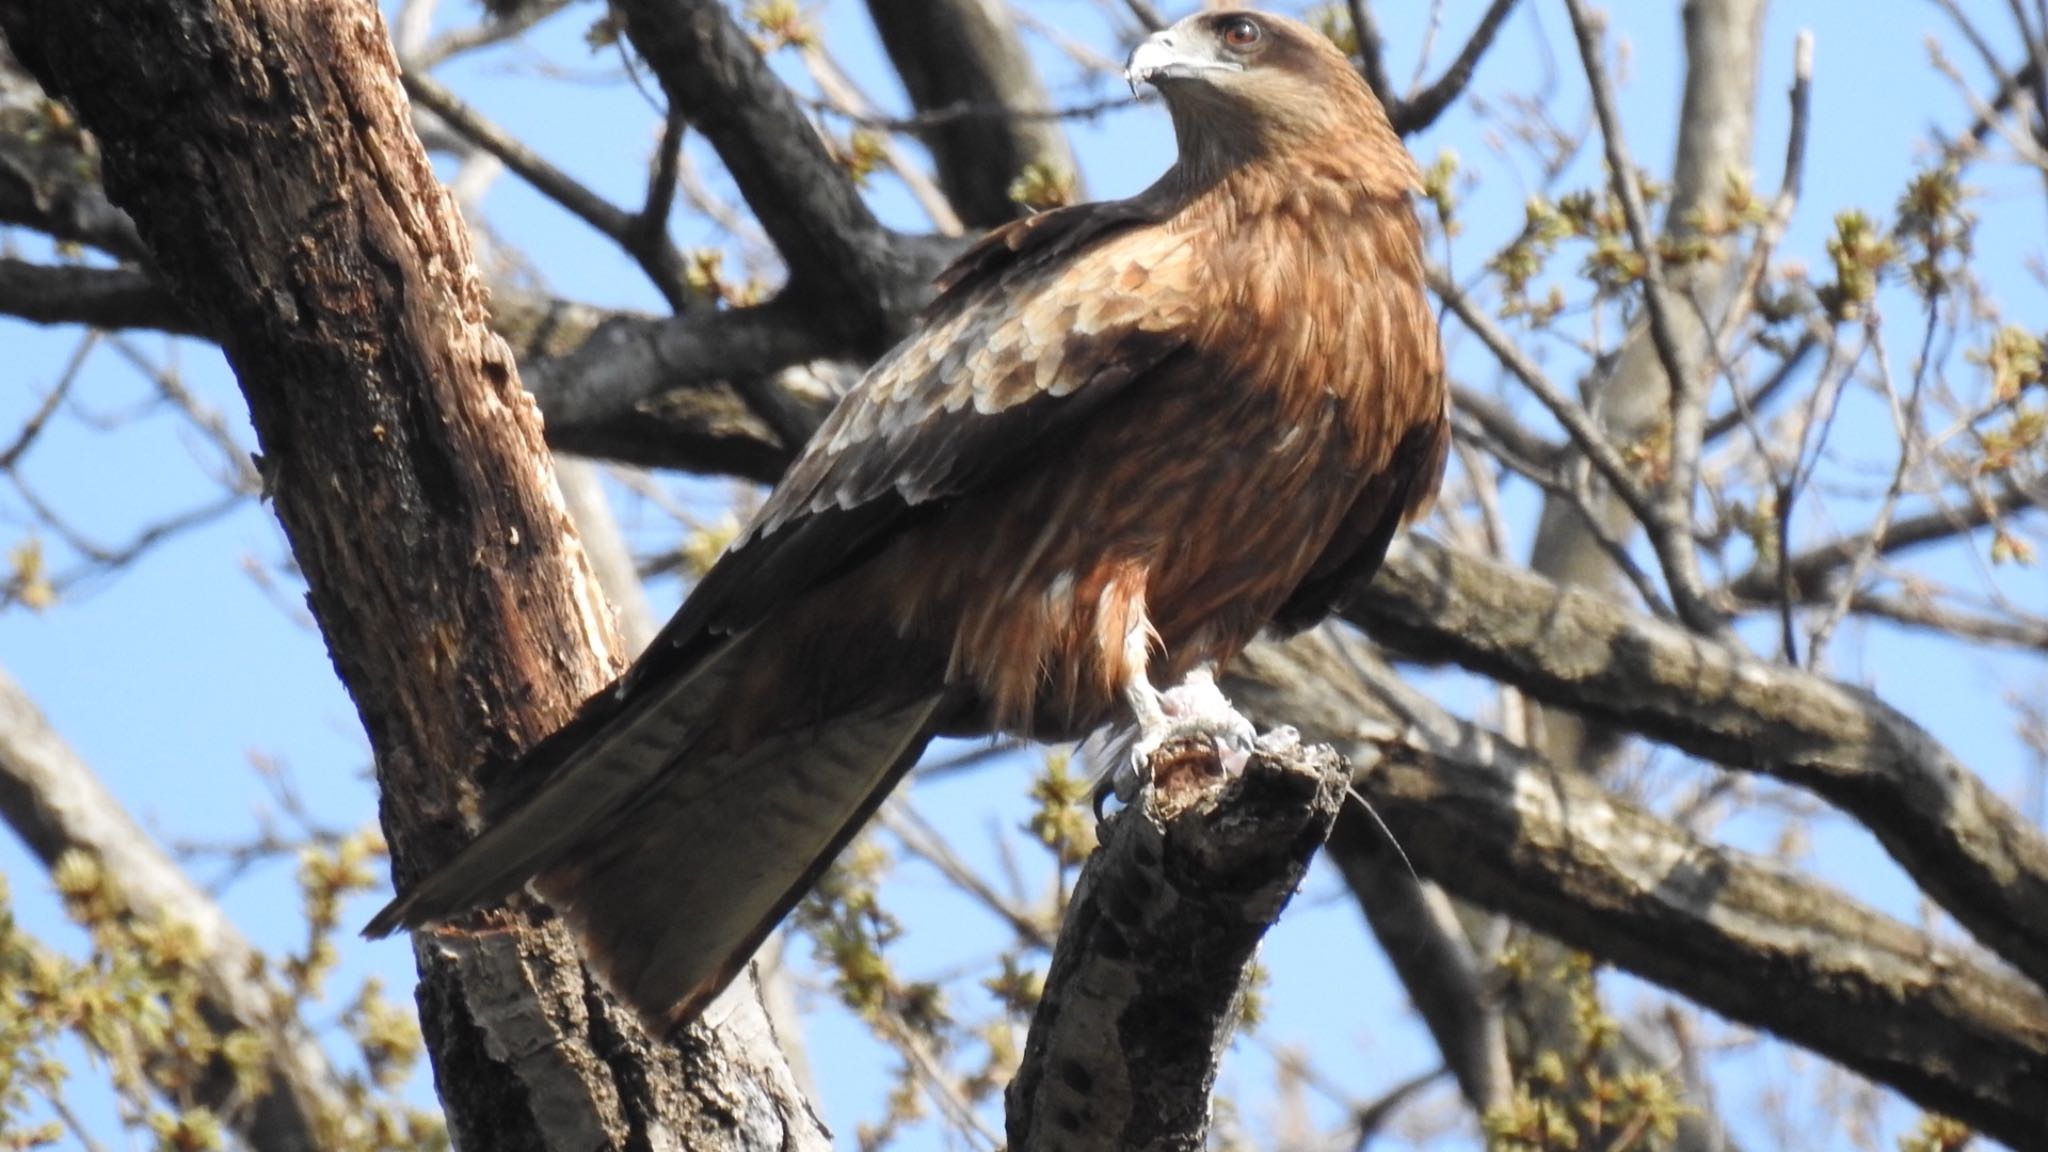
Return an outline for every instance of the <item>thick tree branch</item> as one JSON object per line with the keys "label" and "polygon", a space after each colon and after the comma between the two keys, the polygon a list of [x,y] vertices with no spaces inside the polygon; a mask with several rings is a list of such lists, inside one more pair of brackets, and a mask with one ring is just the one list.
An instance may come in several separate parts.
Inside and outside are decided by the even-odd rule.
{"label": "thick tree branch", "polygon": [[1766,662],[1735,648],[1629,612],[1598,595],[1560,587],[1531,574],[1417,539],[1397,548],[1368,596],[1356,603],[1350,616],[1383,642],[1420,657],[1450,660],[1518,687],[1543,702],[1636,732],[1729,767],[1766,773],[1813,792],[1858,819],[1930,896],[1987,946],[2043,987],[2048,987],[2048,924],[2038,912],[2048,905],[2048,840],[1912,720],[1868,692],[1800,670]]}
{"label": "thick tree branch", "polygon": [[773,385],[773,376],[782,370],[849,351],[814,314],[788,301],[723,312],[701,312],[666,320],[619,318],[602,325],[569,356],[533,364],[526,379],[545,416],[551,440],[561,449],[606,456],[605,434],[627,413],[657,413],[665,406],[711,404],[722,394],[742,401],[723,414],[705,408],[708,443],[730,447],[732,456],[751,464],[746,474],[764,478],[746,446],[760,433],[774,442],[776,458],[787,460],[824,414],[834,397],[802,396]]}
{"label": "thick tree branch", "polygon": [[99,268],[71,265],[46,265],[0,256],[0,313],[39,324],[79,324],[102,329],[147,328],[183,335],[204,335],[195,321],[149,274],[132,268]]}
{"label": "thick tree branch", "polygon": [[1033,162],[1073,172],[1076,166],[1060,123],[1048,116],[1004,116],[1004,112],[1042,113],[1051,105],[1003,0],[867,0],[869,13],[918,113],[945,113],[957,109],[989,109],[998,115],[943,118],[918,133],[931,152],[941,186],[964,223],[975,228],[992,227],[1022,214],[1023,208],[1010,198],[1010,185]]}
{"label": "thick tree branch", "polygon": [[[0,110],[0,223],[29,227],[63,241],[91,246],[127,261],[141,261],[147,256],[128,216],[107,199],[97,180],[98,158],[83,133],[58,131],[47,121],[22,109]],[[9,72],[14,66],[0,41],[0,72]]]}
{"label": "thick tree branch", "polygon": [[[117,5],[56,0],[0,0],[0,24],[25,65],[72,104],[103,146],[107,194],[131,214],[171,288],[221,341],[245,393],[264,456],[263,471],[339,672],[358,706],[377,759],[385,829],[402,886],[466,840],[471,771],[483,760],[510,757],[559,724],[618,667],[618,643],[553,485],[532,404],[520,390],[508,350],[487,328],[484,295],[460,221],[411,130],[389,41],[370,0],[165,0]],[[582,970],[565,932],[529,910],[497,910],[416,940],[422,1014],[454,1140],[463,1147],[511,1149],[673,1142],[688,1147],[823,1147],[825,1138],[772,1045],[758,1003],[743,998],[671,1047],[647,1039]]]}
{"label": "thick tree branch", "polygon": [[201,1082],[201,1104],[215,1109],[254,1149],[305,1152],[331,1147],[353,1120],[340,1084],[318,1044],[289,1012],[279,1013],[284,991],[261,978],[262,960],[217,906],[122,808],[9,675],[0,670],[0,814],[47,867],[72,850],[90,854],[114,878],[130,915],[143,925],[188,927],[198,944],[191,958],[205,991],[204,1013],[219,1033],[243,1029],[261,1038],[268,1091],[253,1101],[242,1099],[233,1072],[223,1065]]}
{"label": "thick tree branch", "polygon": [[1260,939],[1278,918],[1329,832],[1345,794],[1345,769],[1336,755],[1277,734],[1264,739],[1239,776],[1161,782],[1142,801],[1104,822],[1101,845],[1085,866],[1058,942],[1022,1062],[1007,1092],[1009,1140],[1013,1148],[1113,1152],[1201,1148],[1209,1121],[1209,1089],[1235,1026],[1250,962]]}
{"label": "thick tree branch", "polygon": [[793,96],[774,75],[724,5],[714,0],[620,0],[617,6],[632,42],[659,78],[672,103],[715,148],[747,202],[789,267],[790,292],[828,308],[819,323],[853,337],[872,355],[894,341],[923,295],[918,289],[937,270],[931,249],[902,242],[874,218],[847,172],[835,162]]}
{"label": "thick tree branch", "polygon": [[1706,842],[1606,792],[1584,774],[1558,770],[1450,716],[1379,668],[1368,689],[1359,658],[1324,638],[1311,637],[1287,646],[1255,648],[1231,691],[1249,708],[1282,711],[1312,739],[1332,739],[1359,764],[1355,783],[1387,821],[1420,870],[1462,897],[1514,916],[1545,933],[1629,969],[1731,1018],[1761,1026],[2019,1147],[2034,1147],[2048,1122],[2048,999],[1975,957],[1765,861]]}

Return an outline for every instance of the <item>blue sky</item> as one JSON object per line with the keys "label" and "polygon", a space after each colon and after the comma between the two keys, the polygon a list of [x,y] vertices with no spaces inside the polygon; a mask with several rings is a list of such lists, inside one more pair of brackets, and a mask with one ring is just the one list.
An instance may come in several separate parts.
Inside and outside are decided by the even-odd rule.
{"label": "blue sky", "polygon": [[[296,614],[296,588],[269,596],[244,571],[248,561],[275,571],[284,545],[267,511],[251,506],[161,545],[125,574],[79,587],[46,613],[0,612],[0,659],[140,820],[166,841],[221,841],[251,834],[270,801],[250,758],[274,758],[328,824],[349,829],[373,818],[365,741],[317,636]],[[1907,176],[1925,161],[1928,129],[1968,123],[1968,106],[1927,63],[1926,35],[1953,42],[1933,4],[1779,0],[1768,23],[1757,147],[1758,187],[1774,190],[1783,149],[1794,32],[1814,30],[1817,62],[1806,201],[1784,248],[1818,266],[1832,212],[1854,206],[1886,217]],[[1316,1051],[1319,1069],[1362,1098],[1437,1063],[1333,875],[1320,869],[1268,944],[1269,1016],[1259,1041]],[[139,411],[149,388],[102,348],[23,469],[39,492],[89,535],[107,543],[213,496],[212,458],[162,412]],[[583,5],[542,27],[525,47],[488,53],[444,72],[445,81],[549,158],[618,203],[636,203],[659,118],[581,39],[595,9]],[[1885,629],[1852,630],[1836,653],[1841,674],[1867,682],[1932,729],[1997,786],[2017,797],[2030,762],[2011,732],[2007,693],[2041,695],[2048,682],[2039,659],[1970,651]],[[658,310],[660,302],[623,258],[561,211],[508,177],[484,201],[489,226],[528,256],[557,292],[602,304]],[[1616,30],[1629,41],[1623,115],[1636,158],[1658,169],[1669,163],[1680,73],[1678,4],[1614,5]],[[2043,315],[2043,288],[2027,268],[2043,251],[2041,182],[2008,165],[1975,170],[1983,274],[2016,319]],[[906,971],[927,975],[986,960],[997,943],[992,921],[923,868],[904,867],[887,890],[909,933],[896,954]],[[1489,148],[1483,127],[1462,107],[1410,143],[1424,163],[1448,149],[1484,179],[1468,193],[1453,266],[1467,273],[1520,224],[1524,189]],[[1483,97],[1536,88],[1548,68],[1559,74],[1550,111],[1564,125],[1580,123],[1587,107],[1561,5],[1532,0],[1513,19],[1473,85]],[[1173,140],[1162,111],[1152,103],[1075,125],[1071,133],[1092,195],[1115,197],[1140,189],[1171,161]],[[827,1118],[842,1135],[878,1112],[885,1054],[821,998],[808,1040]],[[994,840],[1017,826],[1028,765],[1015,762],[919,788],[918,809],[954,829],[969,859],[992,862]],[[1806,865],[1867,901],[1914,922],[1926,912],[1871,839],[1840,820],[1821,820]],[[0,429],[16,426],[57,378],[78,336],[1,321]],[[229,911],[259,945],[284,950],[302,933],[287,863],[258,869],[222,894]],[[840,60],[885,108],[903,109],[857,2],[834,0],[816,11]],[[1742,1050],[1720,1061],[1729,1076],[1723,1102],[1747,1145],[1772,1148],[1771,1129],[1749,1106],[1798,1057]],[[140,348],[177,359],[191,387],[249,439],[238,394],[215,354],[201,346],[138,336]],[[72,944],[35,863],[8,841],[0,857],[25,925]],[[1043,0],[1025,5],[1044,24],[1118,57],[1123,54],[1085,0]],[[1405,80],[1424,36],[1427,4],[1381,3],[1391,73]],[[399,991],[411,987],[410,951],[391,943],[346,946],[341,988],[374,971]],[[1224,1072],[1260,1132],[1271,1100],[1271,1061],[1244,1043]],[[1108,80],[1081,84],[1038,37],[1058,102],[1082,102],[1118,91]],[[1433,77],[1483,4],[1452,2],[1428,73]],[[871,199],[890,224],[922,226],[910,199],[882,180]],[[1996,573],[2006,595],[2048,611],[2038,571]],[[1453,369],[1487,386],[1495,372],[1471,340],[1453,339]],[[664,516],[625,498],[621,517],[650,544],[671,530]],[[12,547],[26,531],[20,500],[0,491],[0,547]],[[1974,581],[1971,557],[1960,548],[1925,562],[1932,575]],[[1779,831],[1773,820],[1756,818],[1727,830],[1735,842],[1763,848]],[[1474,703],[1469,684],[1446,676],[1431,682],[1458,708]],[[1509,503],[1524,547],[1534,502],[1522,492]],[[1568,188],[1598,179],[1589,155],[1563,179]],[[690,500],[718,499],[724,484],[682,484]],[[593,80],[564,84],[538,75],[549,64]],[[652,589],[660,608],[680,595],[671,582]],[[1884,302],[1910,318],[1911,297],[1891,293]],[[25,256],[48,255],[33,239],[16,238]],[[1968,53],[1950,46],[1951,57],[1977,77]],[[1642,993],[1614,980],[1624,1007]],[[347,917],[358,924],[374,906],[365,898]],[[927,1130],[907,1146],[946,1146]],[[1895,1126],[1912,1113],[1894,1106],[1885,1116]]]}

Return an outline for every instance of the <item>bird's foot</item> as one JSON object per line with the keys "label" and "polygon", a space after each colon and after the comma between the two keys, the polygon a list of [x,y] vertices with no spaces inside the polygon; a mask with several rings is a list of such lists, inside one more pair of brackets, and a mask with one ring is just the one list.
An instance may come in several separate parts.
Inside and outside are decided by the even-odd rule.
{"label": "bird's foot", "polygon": [[1240,774],[1258,743],[1257,729],[1230,704],[1205,668],[1192,673],[1183,684],[1155,696],[1157,711],[1141,718],[1137,728],[1127,734],[1127,750],[1110,758],[1110,768],[1098,782],[1094,798],[1098,816],[1110,795],[1126,805],[1137,798],[1147,786],[1171,788],[1191,782]]}

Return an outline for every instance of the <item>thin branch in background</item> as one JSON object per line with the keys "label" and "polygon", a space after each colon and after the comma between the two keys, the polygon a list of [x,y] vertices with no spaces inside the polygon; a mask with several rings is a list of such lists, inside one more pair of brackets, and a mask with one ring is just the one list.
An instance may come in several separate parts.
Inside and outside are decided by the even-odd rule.
{"label": "thin branch in background", "polygon": [[103,335],[99,330],[89,330],[79,339],[58,378],[22,426],[14,441],[0,452],[0,471],[11,471],[33,445],[72,387]]}
{"label": "thin branch in background", "polygon": [[672,109],[665,118],[663,131],[650,172],[647,191],[642,207],[635,217],[635,227],[643,243],[659,243],[666,235],[669,217],[675,203],[684,137],[687,131],[687,120]]}
{"label": "thin branch in background", "polygon": [[454,57],[511,40],[569,6],[572,0],[529,0],[514,7],[509,14],[451,30],[429,40],[417,53],[401,61],[408,71],[415,69],[428,70]]}
{"label": "thin branch in background", "polygon": [[1525,386],[1564,428],[1576,447],[1584,454],[1630,511],[1647,525],[1656,518],[1650,496],[1584,407],[1564,394],[1488,315],[1481,311],[1441,268],[1429,269],[1429,285],[1443,303],[1488,347],[1506,370]]}
{"label": "thin branch in background", "polygon": [[1589,14],[1581,0],[1566,0],[1605,146],[1611,181],[1642,267],[1641,281],[1652,342],[1669,380],[1671,417],[1668,475],[1662,487],[1663,496],[1645,527],[1662,565],[1675,609],[1688,625],[1707,634],[1725,635],[1726,622],[1707,600],[1695,550],[1690,545],[1693,500],[1706,406],[1676,333],[1661,257],[1650,227],[1636,168],[1628,150],[1604,60],[1604,18]]}
{"label": "thin branch in background", "polygon": [[[1848,613],[1853,595],[1878,556],[1911,476],[1919,464],[1925,439],[1920,413],[1930,366],[1932,344],[1939,318],[1937,299],[1930,297],[1925,304],[1926,320],[1920,353],[1905,402],[1901,404],[1885,343],[1877,338],[1872,341],[1880,394],[1885,398],[1899,444],[1899,453],[1891,479],[1865,532],[1866,544],[1854,555],[1842,580],[1842,590],[1808,628],[1808,663],[1819,667],[1832,631]],[[1873,327],[1878,322],[1873,310]]]}
{"label": "thin branch in background", "polygon": [[1799,339],[1787,353],[1780,357],[1768,376],[1753,388],[1733,390],[1734,399],[1729,409],[1709,418],[1704,433],[1705,443],[1712,444],[1737,429],[1753,423],[1767,406],[1793,381],[1822,344],[1820,336],[1810,329],[1801,332]]}
{"label": "thin branch in background", "polygon": [[1540,468],[1554,468],[1563,456],[1563,448],[1527,427],[1525,422],[1504,404],[1462,385],[1453,383],[1453,417],[1468,420],[1488,437],[1532,466]]}
{"label": "thin branch in background", "polygon": [[1368,84],[1379,98],[1390,119],[1396,122],[1401,109],[1400,94],[1394,91],[1385,60],[1385,42],[1371,8],[1370,0],[1347,0],[1361,60],[1361,69]]}
{"label": "thin branch in background", "polygon": [[1033,948],[1050,949],[1058,930],[1057,922],[1048,922],[1046,916],[998,892],[952,850],[941,832],[924,819],[908,801],[886,804],[877,815],[879,825],[894,835],[908,854],[929,864],[963,893],[971,897],[1008,926],[1013,935]]}
{"label": "thin branch in background", "polygon": [[[1478,64],[1492,44],[1498,32],[1515,7],[1517,0],[1493,0],[1465,45],[1440,77],[1426,88],[1401,101],[1393,120],[1396,130],[1405,137],[1431,126],[1463,93],[1476,72]],[[1365,44],[1361,35],[1361,50]]]}
{"label": "thin branch in background", "polygon": [[[917,165],[893,137],[883,137],[881,143],[885,163],[898,177],[924,211],[933,228],[942,236],[961,236],[966,230],[954,207],[930,176]],[[873,104],[830,55],[818,45],[803,47],[801,54],[807,70],[827,103],[842,114],[855,118],[873,113]]]}
{"label": "thin branch in background", "polygon": [[838,117],[860,127],[896,133],[915,133],[964,121],[1054,122],[1095,120],[1105,115],[1138,106],[1143,100],[1129,95],[1113,95],[1105,98],[1046,109],[1020,109],[994,103],[960,102],[907,116],[891,116],[873,112],[855,113],[826,100],[809,101],[814,111]]}
{"label": "thin branch in background", "polygon": [[1149,0],[1124,0],[1125,7],[1137,22],[1149,32],[1158,32],[1168,27],[1168,22]]}
{"label": "thin branch in background", "polygon": [[1419,89],[1430,58],[1434,51],[1437,39],[1443,28],[1444,0],[1430,0],[1421,41],[1416,53],[1416,63],[1404,94],[1404,101]]}
{"label": "thin branch in background", "polygon": [[237,435],[222,412],[204,403],[187,386],[177,368],[159,364],[146,355],[127,336],[116,336],[109,341],[111,349],[151,382],[161,397],[180,413],[212,448],[219,458],[215,479],[222,486],[246,496],[262,495],[262,478],[253,460],[250,449]]}
{"label": "thin branch in background", "polygon": [[1441,1067],[1418,1074],[1394,1085],[1375,1099],[1354,1109],[1350,1122],[1354,1134],[1352,1148],[1357,1152],[1364,1152],[1374,1139],[1383,1132],[1398,1113],[1424,1090],[1448,1076],[1449,1068]]}
{"label": "thin branch in background", "polygon": [[[498,159],[537,191],[618,244],[636,263],[671,307],[679,313],[698,302],[684,272],[685,260],[669,238],[665,216],[652,222],[645,212],[630,213],[609,202],[481,115],[423,72],[407,70],[402,81],[413,100],[437,116],[465,138]],[[673,165],[667,145],[671,137],[680,143],[680,129],[671,115],[664,133],[664,152],[653,167],[648,206],[658,203],[653,194],[660,191],[663,167]]]}

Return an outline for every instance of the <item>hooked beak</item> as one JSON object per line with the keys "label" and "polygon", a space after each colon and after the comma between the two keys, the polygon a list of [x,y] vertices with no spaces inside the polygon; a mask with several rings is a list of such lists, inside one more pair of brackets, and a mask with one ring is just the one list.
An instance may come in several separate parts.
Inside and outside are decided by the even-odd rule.
{"label": "hooked beak", "polygon": [[1189,47],[1184,34],[1170,29],[1152,35],[1137,45],[1127,60],[1125,76],[1135,97],[1140,83],[1149,83],[1157,86],[1161,80],[1191,79],[1210,72],[1242,72],[1242,65],[1215,59]]}

